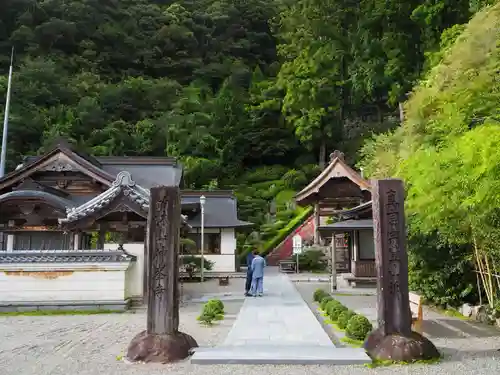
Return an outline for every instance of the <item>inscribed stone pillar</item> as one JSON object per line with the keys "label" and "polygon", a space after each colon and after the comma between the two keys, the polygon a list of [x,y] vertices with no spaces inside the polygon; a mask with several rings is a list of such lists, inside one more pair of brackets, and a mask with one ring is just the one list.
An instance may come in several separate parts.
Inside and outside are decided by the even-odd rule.
{"label": "inscribed stone pillar", "polygon": [[192,348],[198,346],[195,340],[189,335],[178,331],[179,323],[179,269],[178,264],[181,215],[181,208],[180,191],[178,187],[163,187],[151,188],[148,222],[147,255],[146,259],[147,269],[147,330],[140,333],[131,341],[127,354],[127,358],[132,361],[157,362],[167,363],[184,359],[189,356]]}
{"label": "inscribed stone pillar", "polygon": [[148,272],[149,267],[148,263],[149,253],[149,239],[150,227],[149,223],[152,223],[152,218],[153,210],[149,209],[147,223],[145,231],[146,231],[145,235],[144,246],[144,261],[143,284],[143,303],[147,305],[148,297],[148,287],[149,279],[148,275],[149,271]]}
{"label": "inscribed stone pillar", "polygon": [[409,313],[408,262],[406,248],[406,231],[404,213],[404,188],[401,180],[382,180],[376,182],[373,197],[374,237],[376,250],[376,264],[378,276],[378,323],[384,335],[398,333],[409,335],[411,331],[411,318]]}
{"label": "inscribed stone pillar", "polygon": [[370,334],[365,343],[365,348],[370,356],[375,359],[401,361],[412,361],[439,357],[439,353],[433,344],[423,336],[411,330],[411,315],[409,303],[408,272],[408,260],[406,246],[406,230],[404,212],[404,186],[402,180],[394,179],[372,181],[373,222],[377,272],[378,276],[377,285],[378,328]]}

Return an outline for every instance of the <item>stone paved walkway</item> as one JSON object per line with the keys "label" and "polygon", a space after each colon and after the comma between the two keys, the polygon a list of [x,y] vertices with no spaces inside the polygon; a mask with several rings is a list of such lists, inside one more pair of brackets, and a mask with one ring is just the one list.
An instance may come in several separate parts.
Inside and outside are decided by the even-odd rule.
{"label": "stone paved walkway", "polygon": [[264,297],[247,297],[231,330],[222,345],[214,349],[210,348],[200,348],[192,358],[192,363],[250,363],[254,364],[277,363],[355,363],[364,363],[369,360],[363,350],[344,348],[336,348],[325,331],[288,277],[270,268],[264,279]]}
{"label": "stone paved walkway", "polygon": [[233,327],[223,345],[313,345],[334,347],[334,345],[292,283],[286,275],[275,273],[265,277],[264,281],[265,297],[249,297],[245,302]]}

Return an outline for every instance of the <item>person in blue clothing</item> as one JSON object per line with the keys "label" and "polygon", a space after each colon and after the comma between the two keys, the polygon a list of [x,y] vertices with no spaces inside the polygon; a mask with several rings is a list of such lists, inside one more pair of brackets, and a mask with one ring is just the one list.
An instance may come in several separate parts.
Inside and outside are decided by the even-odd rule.
{"label": "person in blue clothing", "polygon": [[253,252],[249,252],[249,253],[246,258],[247,270],[245,288],[245,296],[250,296],[250,293],[252,281],[252,267],[251,269],[253,259],[254,257]]}
{"label": "person in blue clothing", "polygon": [[263,285],[264,269],[266,265],[265,259],[256,251],[254,251],[254,257],[251,264],[252,278],[251,293],[254,297],[263,295]]}

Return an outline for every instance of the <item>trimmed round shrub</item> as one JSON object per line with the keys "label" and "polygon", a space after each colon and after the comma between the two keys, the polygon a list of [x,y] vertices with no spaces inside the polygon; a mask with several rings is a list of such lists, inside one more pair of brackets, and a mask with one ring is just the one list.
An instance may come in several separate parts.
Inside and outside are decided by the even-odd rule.
{"label": "trimmed round shrub", "polygon": [[364,340],[367,336],[373,329],[372,325],[369,320],[365,317],[361,315],[353,315],[349,320],[346,327],[346,337],[356,340],[360,340],[360,341]]}
{"label": "trimmed round shrub", "polygon": [[333,300],[334,299],[330,296],[326,296],[321,299],[320,306],[321,310],[325,311],[326,310],[326,306],[329,301]]}
{"label": "trimmed round shrub", "polygon": [[325,311],[328,315],[329,316],[333,309],[335,309],[342,305],[340,302],[334,299],[331,299],[327,304],[325,308]]}
{"label": "trimmed round shrub", "polygon": [[314,301],[320,303],[323,298],[328,296],[328,293],[324,290],[320,288],[319,288],[317,289],[316,289],[313,295],[313,297]]}
{"label": "trimmed round shrub", "polygon": [[348,322],[352,316],[357,315],[351,310],[347,310],[342,312],[341,312],[339,316],[338,315],[337,323],[338,327],[342,329],[346,329]]}
{"label": "trimmed round shrub", "polygon": [[334,306],[332,306],[328,313],[329,316],[332,321],[337,322],[340,315],[342,313],[348,310],[347,307],[346,307],[339,302],[339,303]]}

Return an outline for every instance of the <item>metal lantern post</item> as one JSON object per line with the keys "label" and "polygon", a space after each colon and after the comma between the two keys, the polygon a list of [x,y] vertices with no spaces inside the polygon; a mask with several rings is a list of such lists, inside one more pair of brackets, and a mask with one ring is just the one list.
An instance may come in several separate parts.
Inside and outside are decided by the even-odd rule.
{"label": "metal lantern post", "polygon": [[205,208],[206,198],[203,194],[200,198],[201,214],[201,267],[200,274],[201,282],[205,281],[204,280],[204,234]]}

